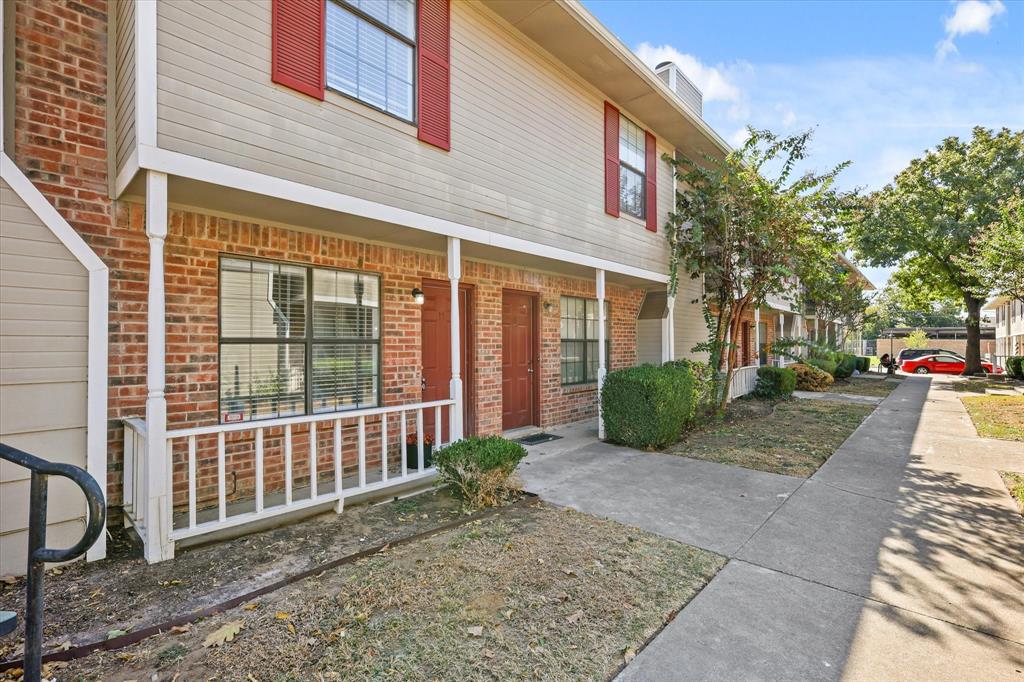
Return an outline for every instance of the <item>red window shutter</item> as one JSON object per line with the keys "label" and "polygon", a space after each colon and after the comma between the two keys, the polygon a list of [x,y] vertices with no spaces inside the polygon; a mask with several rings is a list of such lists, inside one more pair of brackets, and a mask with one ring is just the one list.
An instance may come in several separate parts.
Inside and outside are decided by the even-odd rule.
{"label": "red window shutter", "polygon": [[325,50],[325,0],[272,0],[272,81],[320,100],[324,100],[325,77],[324,72]]}
{"label": "red window shutter", "polygon": [[450,150],[450,0],[418,0],[418,38],[417,42],[418,94],[418,139],[445,150]]}
{"label": "red window shutter", "polygon": [[605,107],[605,212],[615,217],[620,217],[620,171],[619,148],[619,110],[606,100]]}
{"label": "red window shutter", "polygon": [[651,132],[645,132],[645,157],[646,195],[645,199],[646,215],[646,229],[653,232],[657,232],[657,157],[656,138]]}

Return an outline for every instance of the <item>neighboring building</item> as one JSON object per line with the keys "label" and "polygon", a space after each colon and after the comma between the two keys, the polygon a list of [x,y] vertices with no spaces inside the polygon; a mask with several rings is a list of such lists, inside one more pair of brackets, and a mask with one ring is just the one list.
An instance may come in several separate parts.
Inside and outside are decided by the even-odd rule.
{"label": "neighboring building", "polygon": [[[47,381],[69,384],[65,420],[3,422],[3,436],[35,428],[24,449],[54,459],[61,432],[74,437],[72,462],[87,464],[105,486],[109,504],[138,530],[150,562],[173,557],[174,545],[271,517],[322,508],[419,483],[431,475],[428,441],[545,428],[597,416],[599,380],[607,370],[686,354],[706,334],[699,304],[700,280],[688,280],[673,302],[665,299],[667,248],[661,229],[673,204],[674,180],[664,154],[721,155],[729,148],[700,117],[700,95],[669,65],[652,72],[575,0],[482,1],[410,0],[378,5],[345,0],[125,1],[18,0],[4,4],[4,149],[14,173],[31,181],[30,211],[3,212],[5,297],[22,255],[64,263],[48,274],[24,303],[47,297],[55,307],[41,319],[66,319],[72,335],[28,316],[22,341],[61,355],[3,355],[3,390],[20,381],[39,392]],[[91,274],[86,312],[83,273],[110,270],[109,302],[93,297]],[[27,310],[5,300],[5,324]],[[24,501],[4,495],[4,521]],[[84,355],[105,347],[110,366]],[[80,383],[86,370],[90,379],[87,410]]]}
{"label": "neighboring building", "polygon": [[998,364],[1005,367],[1005,357],[1024,355],[1024,302],[1004,296],[999,296],[988,302],[983,310],[994,312],[994,346],[993,353]]}
{"label": "neighboring building", "polygon": [[[880,356],[886,352],[894,356],[907,347],[906,338],[919,329],[927,335],[929,348],[954,351],[962,355],[966,353],[967,339],[967,330],[965,326],[958,327],[925,327],[921,328],[907,327],[886,328],[880,331],[878,338],[867,342],[873,346],[866,349],[872,355]],[[980,352],[982,358],[992,358],[997,352],[996,329],[990,325],[982,324],[980,330]]]}

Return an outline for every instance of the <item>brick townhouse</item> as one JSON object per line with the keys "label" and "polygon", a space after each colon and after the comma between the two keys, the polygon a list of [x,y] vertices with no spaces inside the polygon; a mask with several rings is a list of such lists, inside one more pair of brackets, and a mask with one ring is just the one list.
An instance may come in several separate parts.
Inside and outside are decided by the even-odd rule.
{"label": "brick townhouse", "polygon": [[[699,93],[671,63],[650,70],[576,1],[340,0],[16,0],[3,3],[3,352],[0,438],[39,456],[84,465],[104,485],[113,520],[136,527],[150,562],[173,557],[174,546],[279,515],[305,513],[423,483],[431,474],[431,448],[464,435],[524,432],[597,417],[599,380],[608,370],[686,355],[705,332],[694,281],[669,301],[663,225],[673,202],[674,181],[663,154],[724,154],[728,147],[701,118]],[[4,470],[3,572],[20,571],[24,558],[25,476]],[[73,539],[81,530],[83,507],[74,494],[53,494],[49,536]]]}

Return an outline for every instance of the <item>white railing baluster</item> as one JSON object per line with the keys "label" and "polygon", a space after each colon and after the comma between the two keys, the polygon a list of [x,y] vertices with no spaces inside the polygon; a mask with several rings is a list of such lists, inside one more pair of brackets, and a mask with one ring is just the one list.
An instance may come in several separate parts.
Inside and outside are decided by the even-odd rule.
{"label": "white railing baluster", "polygon": [[422,472],[424,468],[425,457],[424,456],[424,434],[425,426],[423,409],[419,408],[417,411],[417,427],[416,431],[417,435],[417,471]]}
{"label": "white railing baluster", "polygon": [[434,450],[440,447],[442,438],[442,423],[441,419],[442,413],[442,409],[440,405],[435,408],[435,425],[434,446]]}
{"label": "white railing baluster", "polygon": [[217,465],[218,489],[218,516],[220,521],[226,520],[226,492],[225,469],[225,433],[221,431],[218,435],[218,461]]}
{"label": "white railing baluster", "polygon": [[366,449],[365,426],[365,417],[361,415],[358,419],[358,486],[361,488],[366,485]]}
{"label": "white railing baluster", "polygon": [[384,413],[381,419],[381,468],[382,474],[381,481],[388,481],[388,414]]}
{"label": "white railing baluster", "polygon": [[341,440],[342,436],[341,419],[334,419],[334,426],[333,450],[334,464],[334,479],[335,494],[337,497],[335,508],[337,513],[343,512],[343,477],[342,454],[342,444]]}
{"label": "white railing baluster", "polygon": [[285,438],[284,445],[285,473],[285,496],[286,500],[285,504],[289,507],[292,503],[292,441],[291,424],[286,424],[284,434]]}
{"label": "white railing baluster", "polygon": [[188,439],[188,522],[189,528],[194,528],[196,524],[196,436],[192,435]]}
{"label": "white railing baluster", "polygon": [[317,486],[318,482],[317,477],[317,460],[316,422],[310,422],[309,430],[310,446],[310,499],[315,499],[318,493]]}
{"label": "white railing baluster", "polygon": [[404,478],[408,475],[407,466],[407,435],[406,412],[405,410],[400,410],[400,449],[401,471],[401,477]]}
{"label": "white railing baluster", "polygon": [[256,510],[259,514],[264,508],[264,439],[263,441],[264,432],[263,428],[257,428],[256,432],[255,451],[255,494]]}
{"label": "white railing baluster", "polygon": [[137,442],[137,432],[129,425],[125,423],[123,434],[123,487],[124,513],[131,515],[135,510],[135,465]]}

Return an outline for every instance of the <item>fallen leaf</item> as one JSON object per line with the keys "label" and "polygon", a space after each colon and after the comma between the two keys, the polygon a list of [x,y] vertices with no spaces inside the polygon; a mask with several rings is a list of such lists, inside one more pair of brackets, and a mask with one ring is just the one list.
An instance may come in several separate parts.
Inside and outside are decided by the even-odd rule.
{"label": "fallen leaf", "polygon": [[578,574],[573,569],[569,568],[564,568],[564,567],[560,570],[566,575],[572,577],[576,577]]}
{"label": "fallen leaf", "polygon": [[247,611],[251,611],[259,608],[260,604],[257,602],[252,602],[245,604],[242,608]]}
{"label": "fallen leaf", "polygon": [[572,624],[577,622],[583,617],[584,613],[582,610],[580,610],[570,615],[566,618],[566,622]]}
{"label": "fallen leaf", "polygon": [[296,630],[294,625],[292,622],[288,622],[287,625],[288,630],[294,635],[295,633],[296,635]]}
{"label": "fallen leaf", "polygon": [[0,582],[7,584],[12,585],[17,583],[17,577],[10,575],[0,576]]}
{"label": "fallen leaf", "polygon": [[287,612],[279,611],[275,613],[275,618],[279,620],[286,620],[290,619],[290,614]]}
{"label": "fallen leaf", "polygon": [[502,614],[504,615],[506,619],[511,619],[513,612],[512,608],[508,610],[507,610]]}
{"label": "fallen leaf", "polygon": [[106,638],[108,640],[116,638],[127,634],[127,631],[119,629],[113,629],[108,631]]}
{"label": "fallen leaf", "polygon": [[483,637],[483,626],[472,626],[467,628],[467,633],[474,637]]}
{"label": "fallen leaf", "polygon": [[481,651],[482,656],[489,659],[493,659],[495,656],[494,652],[486,648]]}
{"label": "fallen leaf", "polygon": [[186,633],[190,632],[192,628],[192,625],[188,623],[182,625],[174,626],[170,629],[170,632],[175,634]]}
{"label": "fallen leaf", "polygon": [[90,592],[89,598],[94,598],[103,594],[102,589],[98,588],[91,593]]}
{"label": "fallen leaf", "polygon": [[390,543],[387,543],[379,550],[375,553],[378,555],[382,555],[386,553],[389,549],[390,547]]}
{"label": "fallen leaf", "polygon": [[637,653],[635,649],[631,648],[626,648],[623,653],[624,663],[629,663],[636,657]]}
{"label": "fallen leaf", "polygon": [[158,584],[162,587],[167,587],[174,586],[182,584],[182,581],[178,579],[173,579],[166,581],[160,581]]}
{"label": "fallen leaf", "polygon": [[203,643],[203,647],[218,646],[222,646],[224,643],[232,641],[244,626],[243,621],[239,620],[226,623],[206,637]]}

